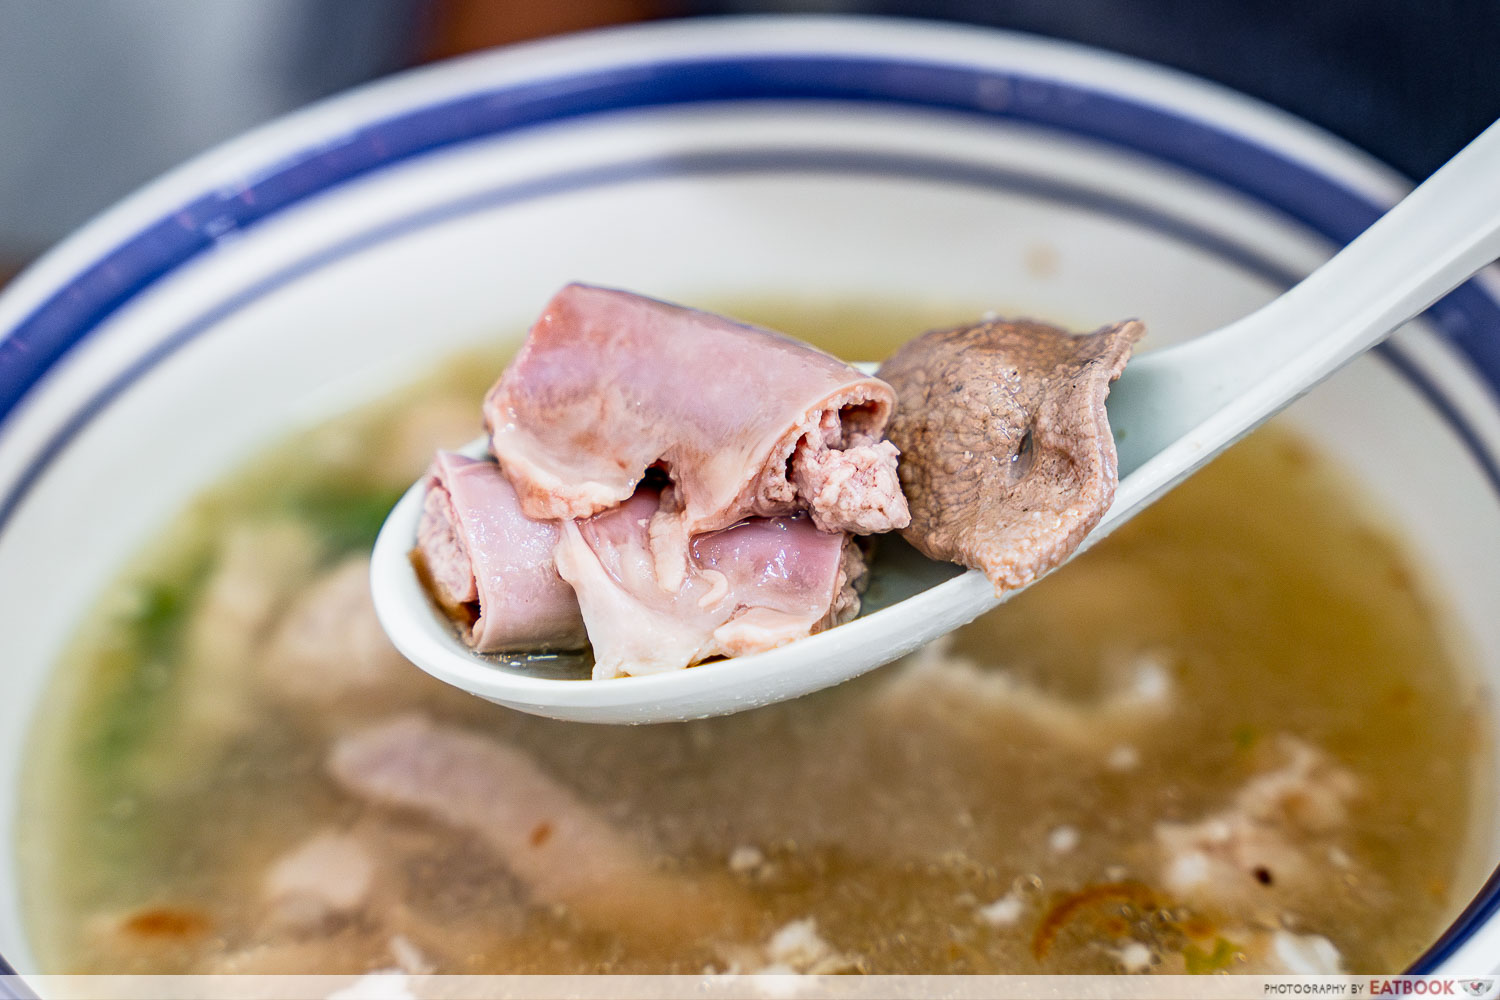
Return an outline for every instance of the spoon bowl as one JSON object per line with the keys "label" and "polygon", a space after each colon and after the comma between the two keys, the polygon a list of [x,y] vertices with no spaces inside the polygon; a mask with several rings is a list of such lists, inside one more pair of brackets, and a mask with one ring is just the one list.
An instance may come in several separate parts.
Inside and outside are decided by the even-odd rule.
{"label": "spoon bowl", "polygon": [[[1500,128],[1498,122],[1322,267],[1274,301],[1244,319],[1178,346],[1133,360],[1112,390],[1107,409],[1118,450],[1120,480],[1114,503],[1078,551],[1088,548],[1245,435],[1500,255]],[[810,693],[899,658],[991,609],[1004,599],[980,573],[925,559],[904,544],[883,538],[862,614],[851,622],[773,650],[674,672],[600,681],[586,680],[587,655],[479,655],[468,649],[426,596],[409,561],[426,486],[419,481],[392,510],[373,548],[371,579],[376,612],[393,643],[409,659],[438,678],[488,700],[533,714],[598,723],[654,723],[733,713]],[[464,450],[474,458],[486,452],[482,438]]]}

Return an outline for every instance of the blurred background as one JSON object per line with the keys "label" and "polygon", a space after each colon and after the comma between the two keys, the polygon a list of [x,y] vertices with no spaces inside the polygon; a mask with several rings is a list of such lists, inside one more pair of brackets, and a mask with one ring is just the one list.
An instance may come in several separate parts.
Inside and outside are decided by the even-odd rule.
{"label": "blurred background", "polygon": [[421,63],[503,44],[604,25],[667,18],[755,13],[861,13],[974,23],[1069,39],[1176,67],[1267,100],[1349,140],[1419,181],[1500,115],[1500,0],[752,0],[175,0],[0,0],[0,282],[94,214],[147,180],[209,146],[296,107],[361,82]]}

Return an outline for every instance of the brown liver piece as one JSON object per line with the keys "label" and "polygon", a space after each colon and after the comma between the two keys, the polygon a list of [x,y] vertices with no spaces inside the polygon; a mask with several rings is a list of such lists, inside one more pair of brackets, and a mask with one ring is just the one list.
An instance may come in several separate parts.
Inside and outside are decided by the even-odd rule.
{"label": "brown liver piece", "polygon": [[929,557],[957,562],[983,571],[1000,593],[1022,587],[1065,560],[1110,507],[1117,479],[1116,452],[1105,409],[1109,383],[1119,376],[1144,328],[1137,320],[1118,323],[1081,337],[1040,322],[994,320],[967,327],[932,331],[906,345],[877,373],[897,391],[898,403],[888,434],[902,454],[898,473],[913,517],[903,536]]}

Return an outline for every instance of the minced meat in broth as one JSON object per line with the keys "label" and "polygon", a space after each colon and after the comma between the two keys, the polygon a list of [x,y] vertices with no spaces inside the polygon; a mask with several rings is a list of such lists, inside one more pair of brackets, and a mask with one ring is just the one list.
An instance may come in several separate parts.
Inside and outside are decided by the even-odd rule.
{"label": "minced meat in broth", "polygon": [[[46,972],[348,972],[384,968],[454,972],[697,972],[774,968],[822,972],[1393,971],[1413,959],[1473,890],[1460,868],[1490,745],[1413,569],[1322,460],[1281,429],[1257,434],[1068,568],[938,645],[837,689],[741,715],[644,729],[566,724],[506,711],[446,687],[400,661],[377,630],[365,589],[366,554],[386,510],[433,452],[475,437],[474,406],[499,364],[465,362],[397,401],[303,435],[198,503],[109,593],[57,677],[29,763],[21,867],[34,948]],[[824,314],[741,311],[854,359],[883,354],[928,319],[892,310],[847,315],[830,338]]]}

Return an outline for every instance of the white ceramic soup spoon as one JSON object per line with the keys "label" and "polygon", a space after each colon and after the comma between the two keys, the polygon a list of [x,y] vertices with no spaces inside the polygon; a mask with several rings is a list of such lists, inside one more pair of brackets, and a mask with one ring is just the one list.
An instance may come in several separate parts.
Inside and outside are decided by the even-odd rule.
{"label": "white ceramic soup spoon", "polygon": [[[1265,307],[1220,330],[1134,360],[1114,386],[1107,407],[1118,446],[1120,481],[1113,505],[1079,551],[1102,538],[1243,436],[1500,255],[1500,127],[1498,122],[1315,273]],[[407,558],[415,540],[425,487],[418,482],[393,509],[374,547],[372,574],[374,605],[384,628],[402,653],[433,676],[486,699],[534,714],[598,723],[653,723],[731,713],[810,693],[893,660],[970,621],[1000,602],[984,575],[924,558],[895,539],[882,539],[860,618],[774,650],[664,674],[589,681],[583,655],[480,655],[467,648],[426,596]],[[471,444],[470,455],[483,455],[484,440]]]}

